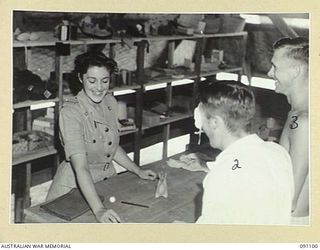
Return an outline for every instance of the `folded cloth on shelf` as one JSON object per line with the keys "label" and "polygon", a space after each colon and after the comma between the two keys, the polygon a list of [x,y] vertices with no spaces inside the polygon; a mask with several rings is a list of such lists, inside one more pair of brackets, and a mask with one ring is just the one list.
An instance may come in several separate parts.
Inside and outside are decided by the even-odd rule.
{"label": "folded cloth on shelf", "polygon": [[[90,209],[86,201],[82,195],[79,189],[75,188],[66,194],[44,204],[40,206],[41,208],[45,210],[49,213],[65,220],[70,221],[80,216],[86,212]],[[105,199],[101,196],[99,196],[102,201]]]}

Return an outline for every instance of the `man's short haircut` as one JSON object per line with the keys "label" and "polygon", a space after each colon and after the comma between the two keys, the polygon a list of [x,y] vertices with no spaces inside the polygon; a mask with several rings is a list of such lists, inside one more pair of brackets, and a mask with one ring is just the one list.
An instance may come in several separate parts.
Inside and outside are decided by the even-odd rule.
{"label": "man's short haircut", "polygon": [[220,81],[216,82],[210,83],[207,87],[203,88],[200,94],[200,99],[203,108],[209,120],[213,116],[218,115],[222,118],[230,132],[234,134],[242,130],[249,132],[251,127],[251,123],[255,113],[255,100],[253,92],[251,91],[249,87],[237,81]]}
{"label": "man's short haircut", "polygon": [[273,48],[275,50],[282,48],[285,48],[287,51],[286,55],[287,57],[305,63],[307,66],[309,63],[309,40],[303,37],[289,38],[286,37],[279,40],[274,43]]}

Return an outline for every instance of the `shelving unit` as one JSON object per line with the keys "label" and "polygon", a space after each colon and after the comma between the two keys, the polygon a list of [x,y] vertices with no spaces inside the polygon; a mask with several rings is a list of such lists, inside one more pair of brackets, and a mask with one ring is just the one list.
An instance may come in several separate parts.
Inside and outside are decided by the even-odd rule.
{"label": "shelving unit", "polygon": [[28,153],[16,156],[13,156],[13,158],[12,165],[16,165],[20,164],[34,160],[44,157],[54,155],[58,152],[57,151],[54,147],[53,145],[45,148],[42,148],[38,150],[29,152]]}
{"label": "shelving unit", "polygon": [[149,126],[145,125],[142,126],[142,130],[145,130],[159,126],[167,125],[168,124],[182,120],[193,117],[193,113],[187,113],[185,114],[177,114],[173,115],[170,117],[160,120],[160,122],[156,124],[150,125]]}
{"label": "shelving unit", "polygon": [[[196,97],[202,77],[213,76],[221,72],[236,72],[240,77],[246,69],[245,58],[242,58],[242,65],[230,66],[225,69],[203,70],[201,68],[201,59],[203,50],[202,46],[205,39],[214,39],[225,38],[240,37],[243,39],[244,47],[244,56],[246,52],[247,32],[238,32],[236,33],[213,34],[207,35],[180,36],[149,38],[147,40],[158,39],[168,40],[168,69],[173,68],[173,61],[176,40],[196,40],[196,45],[194,57],[195,66],[193,71],[188,72],[181,77],[175,78],[166,76],[160,77],[159,75],[156,79],[152,79],[145,83],[141,86],[144,92],[147,92],[146,88],[152,86],[163,83],[165,83],[166,99],[166,105],[169,110],[172,106],[172,102],[173,82],[184,79],[188,79],[192,80],[193,88],[192,94],[193,98],[192,105],[194,108],[196,104]],[[168,151],[168,142],[170,138],[170,125],[175,122],[193,117],[193,111],[192,113],[182,114],[178,114],[175,116],[169,117],[156,124],[148,126],[142,125],[139,129],[140,132],[154,127],[163,126],[163,160],[167,159]],[[142,48],[136,58],[144,58],[143,51]],[[142,109],[138,115],[138,119],[142,119]],[[143,69],[143,61],[139,64]],[[141,137],[141,132],[137,134]],[[143,74],[141,77],[143,80]]]}
{"label": "shelving unit", "polygon": [[[151,36],[144,38],[133,38],[133,42],[137,48],[136,67],[136,78],[133,85],[127,86],[116,87],[110,90],[112,93],[130,90],[135,94],[135,117],[136,129],[120,133],[121,136],[132,134],[134,135],[133,145],[134,153],[134,161],[139,165],[140,157],[140,148],[143,131],[158,126],[163,126],[163,140],[164,144],[163,151],[163,159],[167,158],[168,141],[170,137],[170,126],[172,123],[193,117],[193,112],[189,112],[184,114],[177,114],[162,120],[160,123],[148,126],[142,125],[143,103],[144,105],[143,94],[147,92],[147,88],[159,84],[164,83],[166,95],[166,105],[168,109],[172,107],[172,94],[174,86],[174,82],[186,79],[190,80],[189,84],[193,84],[192,97],[193,95],[192,105],[195,106],[195,100],[202,77],[212,76],[220,72],[238,72],[240,75],[245,69],[245,64],[244,57],[241,65],[222,70],[217,70],[205,71],[201,70],[201,58],[203,49],[202,47],[205,39],[216,39],[223,38],[242,37],[244,44],[244,51],[246,46],[247,32],[239,32],[237,33],[214,34],[185,36]],[[145,52],[147,41],[164,41],[168,41],[168,68],[173,68],[173,59],[175,47],[175,41],[180,40],[192,40],[196,41],[196,47],[194,57],[194,70],[187,73],[180,77],[176,77],[160,76],[155,79],[151,79],[145,82],[145,72],[144,64]],[[26,154],[20,157],[13,156],[12,161],[12,165],[21,167],[25,163],[25,168],[22,172],[23,184],[26,190],[16,198],[16,222],[22,221],[21,210],[29,205],[29,191],[31,180],[31,161],[44,157],[56,155],[55,161],[56,167],[59,163],[59,158],[55,144],[50,147]],[[56,44],[59,43],[74,45],[83,45],[86,52],[88,45],[99,44],[110,45],[110,56],[112,57],[115,44],[121,43],[121,39],[96,40],[98,39],[81,38],[77,40],[65,41],[60,41],[56,38],[54,38],[52,32],[43,32],[40,39],[36,41],[26,41],[28,42],[13,41],[13,49],[18,48],[25,48],[26,57],[29,50],[33,47],[50,47],[55,48]],[[32,117],[30,109],[32,106],[37,105],[44,107],[49,103],[54,103],[55,111],[55,118],[57,122],[60,109],[62,107],[65,96],[63,96],[63,56],[56,55],[55,62],[55,68],[56,80],[59,86],[58,97],[53,99],[36,101],[26,101],[13,104],[13,110],[20,109],[26,109],[27,115],[27,129],[31,131],[31,123]]]}

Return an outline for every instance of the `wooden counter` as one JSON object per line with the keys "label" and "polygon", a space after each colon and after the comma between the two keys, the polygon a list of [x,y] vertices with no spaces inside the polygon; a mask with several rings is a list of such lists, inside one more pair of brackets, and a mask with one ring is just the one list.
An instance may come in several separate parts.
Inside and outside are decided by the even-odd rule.
{"label": "wooden counter", "polygon": [[[104,203],[107,208],[111,208],[118,213],[123,223],[170,223],[176,220],[192,223],[200,216],[201,210],[202,188],[202,181],[206,174],[205,172],[193,172],[186,170],[167,167],[166,162],[161,161],[145,166],[158,172],[164,167],[167,174],[168,198],[155,198],[155,193],[157,181],[142,180],[132,173],[126,172],[118,175],[107,180],[102,181],[96,184],[97,193],[104,197]],[[49,214],[38,205],[25,210],[25,223],[97,223],[91,211],[91,210],[70,222]],[[120,201],[124,201],[142,204],[149,206],[149,208],[139,207],[120,203]],[[116,199],[116,203],[110,203],[109,198],[113,195]]]}

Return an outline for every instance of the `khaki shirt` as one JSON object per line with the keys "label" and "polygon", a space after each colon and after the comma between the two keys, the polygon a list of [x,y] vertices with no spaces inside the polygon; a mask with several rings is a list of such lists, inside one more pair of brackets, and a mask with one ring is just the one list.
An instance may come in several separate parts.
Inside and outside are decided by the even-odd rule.
{"label": "khaki shirt", "polygon": [[108,93],[100,104],[91,102],[82,89],[77,96],[66,99],[61,110],[59,120],[60,138],[65,151],[66,160],[61,163],[55,176],[47,198],[53,198],[62,195],[68,191],[68,189],[76,187],[75,176],[70,163],[70,157],[75,154],[86,154],[89,169],[94,183],[116,174],[116,172],[112,164],[112,160],[116,152],[119,145],[119,125],[117,115],[117,102],[115,98]]}
{"label": "khaki shirt", "polygon": [[[105,164],[110,163],[116,151],[119,144],[119,137],[117,115],[117,103],[114,97],[110,95],[106,95],[102,102],[98,104],[92,103],[82,89],[76,97],[65,101],[65,104],[60,113],[59,127],[60,129],[60,138],[65,150],[66,160],[69,161],[71,155],[79,153],[86,153],[88,164]],[[96,110],[95,106],[100,109]]]}

